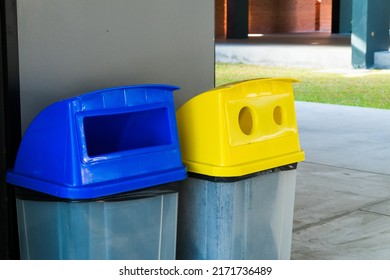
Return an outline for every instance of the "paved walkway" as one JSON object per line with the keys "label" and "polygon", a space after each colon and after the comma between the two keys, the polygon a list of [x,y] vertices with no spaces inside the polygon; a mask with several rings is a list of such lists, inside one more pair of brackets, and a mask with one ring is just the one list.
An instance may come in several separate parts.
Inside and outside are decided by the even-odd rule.
{"label": "paved walkway", "polygon": [[306,154],[306,161],[298,165],[297,186],[295,202],[294,225],[292,253],[292,259],[390,259],[390,110],[384,110],[312,103],[302,102],[296,102],[296,109],[301,145]]}
{"label": "paved walkway", "polygon": [[352,53],[350,46],[350,35],[332,35],[328,33],[305,33],[301,34],[265,35],[261,37],[256,37],[243,40],[216,40],[216,62],[246,63],[275,66],[286,66],[318,68],[345,69],[350,69]]}
{"label": "paved walkway", "polygon": [[[296,102],[296,109],[301,145],[306,154],[306,161],[298,164],[297,185],[295,201],[294,226],[291,259],[390,259],[390,110],[384,110],[302,102]],[[350,70],[351,53],[348,35],[332,35],[320,33],[287,35],[271,35],[245,40],[216,40],[216,61],[247,62],[269,65],[311,67],[343,70]]]}

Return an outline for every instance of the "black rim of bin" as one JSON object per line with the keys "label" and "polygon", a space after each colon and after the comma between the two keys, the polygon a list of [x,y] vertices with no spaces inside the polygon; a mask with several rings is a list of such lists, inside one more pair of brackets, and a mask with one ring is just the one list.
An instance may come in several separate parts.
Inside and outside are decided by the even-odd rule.
{"label": "black rim of bin", "polygon": [[170,183],[159,185],[152,187],[139,190],[125,192],[106,196],[96,198],[88,199],[70,199],[53,196],[48,194],[17,186],[15,186],[15,191],[17,199],[26,200],[38,201],[57,202],[108,202],[123,201],[139,199],[174,193],[178,193],[178,181]]}
{"label": "black rim of bin", "polygon": [[235,182],[255,177],[262,175],[270,174],[271,173],[284,171],[293,170],[297,168],[297,163],[291,163],[293,164],[289,164],[278,167],[273,168],[256,172],[248,174],[242,176],[224,177],[219,177],[206,175],[192,172],[188,172],[188,176],[192,178],[200,179],[209,181],[214,182],[224,182],[228,183],[231,182]]}

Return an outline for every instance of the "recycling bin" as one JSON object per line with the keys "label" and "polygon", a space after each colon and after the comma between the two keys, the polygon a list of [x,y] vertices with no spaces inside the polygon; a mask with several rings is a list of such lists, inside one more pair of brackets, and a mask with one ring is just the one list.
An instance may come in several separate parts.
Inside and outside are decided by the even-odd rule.
{"label": "recycling bin", "polygon": [[304,153],[300,147],[294,106],[293,87],[294,79],[256,79],[225,85],[211,90],[194,97],[177,110],[178,129],[183,161],[187,168],[188,176],[179,189],[179,206],[177,252],[177,259],[236,259],[240,260],[255,259],[290,259],[297,163],[304,160]]}
{"label": "recycling bin", "polygon": [[7,182],[16,188],[20,249],[21,259],[175,259],[178,197],[177,183],[188,176],[181,158],[173,98],[173,92],[178,87],[167,85],[134,85],[99,90],[57,102],[44,109],[32,122],[26,132],[19,148],[14,168],[7,173]]}

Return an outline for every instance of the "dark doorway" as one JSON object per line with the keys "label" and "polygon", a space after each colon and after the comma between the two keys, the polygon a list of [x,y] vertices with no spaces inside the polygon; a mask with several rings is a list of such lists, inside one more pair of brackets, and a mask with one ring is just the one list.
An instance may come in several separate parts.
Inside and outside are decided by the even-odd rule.
{"label": "dark doorway", "polygon": [[340,31],[340,0],[332,0],[332,18],[331,29],[331,33],[339,33]]}

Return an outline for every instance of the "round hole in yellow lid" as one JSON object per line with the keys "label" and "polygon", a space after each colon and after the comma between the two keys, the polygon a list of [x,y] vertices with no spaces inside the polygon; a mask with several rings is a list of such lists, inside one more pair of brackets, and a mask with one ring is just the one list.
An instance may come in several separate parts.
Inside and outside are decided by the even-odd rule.
{"label": "round hole in yellow lid", "polygon": [[248,107],[243,107],[240,111],[238,116],[239,126],[241,130],[244,134],[248,135],[252,134],[253,130],[253,125],[254,127],[252,112],[250,108]]}
{"label": "round hole in yellow lid", "polygon": [[281,107],[280,106],[276,106],[273,111],[273,116],[274,120],[277,125],[282,125],[283,123],[283,111]]}

